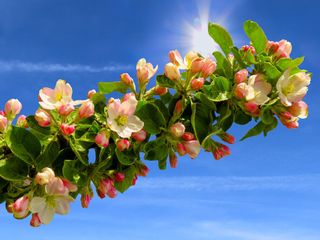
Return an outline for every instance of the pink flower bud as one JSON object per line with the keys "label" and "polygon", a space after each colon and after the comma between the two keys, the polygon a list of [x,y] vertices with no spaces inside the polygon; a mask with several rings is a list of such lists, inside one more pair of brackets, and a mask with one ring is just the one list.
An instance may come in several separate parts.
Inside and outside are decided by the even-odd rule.
{"label": "pink flower bud", "polygon": [[220,144],[214,149],[213,154],[213,155],[216,160],[220,160],[222,157],[227,156],[231,154],[230,148],[228,146],[221,144]]}
{"label": "pink flower bud", "polygon": [[230,144],[234,144],[235,140],[235,137],[225,132],[225,133],[219,135],[220,138],[224,141]]}
{"label": "pink flower bud", "polygon": [[252,114],[256,114],[257,112],[258,111],[259,111],[258,105],[252,102],[246,102],[244,105],[244,106],[246,110],[247,111]]}
{"label": "pink flower bud", "polygon": [[26,116],[24,115],[20,115],[17,120],[16,126],[17,125],[19,127],[24,128],[28,128],[28,123],[26,119]]}
{"label": "pink flower bud", "polygon": [[302,118],[302,119],[307,118],[308,114],[308,106],[304,101],[300,101],[292,104],[288,109],[291,114],[295,117]]}
{"label": "pink flower bud", "polygon": [[201,72],[202,69],[204,65],[204,59],[199,57],[195,59],[192,62],[191,67],[191,71],[193,74]]}
{"label": "pink flower bud", "polygon": [[117,172],[115,175],[115,181],[118,182],[123,182],[125,179],[125,174],[120,172]]}
{"label": "pink flower bud", "polygon": [[106,194],[107,195],[111,198],[117,197],[116,196],[116,190],[114,186],[114,181],[112,179],[108,178],[106,179],[101,180],[98,189],[98,194],[100,198],[104,198]]}
{"label": "pink flower bud", "polygon": [[123,96],[122,101],[123,102],[124,102],[132,98],[133,96],[135,99],[135,94],[133,93],[127,93]]}
{"label": "pink flower bud", "polygon": [[82,208],[88,208],[91,200],[92,199],[91,194],[87,193],[86,194],[82,194],[81,197],[81,204]]}
{"label": "pink flower bud", "polygon": [[178,50],[174,50],[170,51],[168,55],[169,57],[170,62],[177,66],[181,68],[185,68],[185,64]]}
{"label": "pink flower bud", "polygon": [[28,215],[29,211],[29,197],[27,196],[23,196],[15,201],[13,205],[13,213],[15,218],[20,219],[24,218]]}
{"label": "pink flower bud", "polygon": [[38,173],[37,174],[35,178],[35,182],[40,185],[44,185],[49,183],[49,181],[51,181],[55,176],[55,175],[54,171],[50,168],[46,167],[47,168],[42,169],[42,171]]}
{"label": "pink flower bud", "polygon": [[80,107],[79,110],[79,118],[82,119],[88,118],[92,116],[94,113],[94,105],[92,101],[90,100],[85,101]]}
{"label": "pink flower bud", "polygon": [[142,142],[146,139],[147,135],[147,132],[146,131],[142,129],[143,130],[141,130],[138,132],[136,132],[132,133],[131,138],[132,138],[138,142]]}
{"label": "pink flower bud", "polygon": [[87,98],[89,99],[93,97],[93,95],[97,94],[96,93],[96,90],[94,89],[90,90],[89,90],[87,94]]}
{"label": "pink flower bud", "polygon": [[267,51],[268,51],[273,54],[274,53],[278,50],[279,47],[279,43],[277,42],[272,41],[268,41],[267,46]]}
{"label": "pink flower bud", "polygon": [[120,139],[116,142],[117,148],[121,151],[122,151],[126,150],[130,148],[130,144],[129,140],[125,139]]}
{"label": "pink flower bud", "polygon": [[283,125],[290,129],[298,128],[299,124],[298,122],[299,118],[294,116],[289,112],[282,112],[279,114],[279,118]]}
{"label": "pink flower bud", "polygon": [[136,185],[136,182],[138,178],[139,177],[135,176],[132,181],[132,185]]}
{"label": "pink flower bud", "polygon": [[33,227],[38,227],[42,224],[40,219],[38,213],[34,213],[36,214],[32,214],[32,219],[31,217],[30,225]]}
{"label": "pink flower bud", "polygon": [[167,63],[165,66],[165,73],[166,77],[173,81],[176,81],[180,79],[181,77],[180,72],[178,67],[172,63]]}
{"label": "pink flower bud", "polygon": [[5,104],[5,108],[4,111],[7,117],[7,118],[11,120],[15,118],[15,116],[19,114],[22,108],[22,105],[18,99],[11,99]]}
{"label": "pink flower bud", "polygon": [[190,141],[195,139],[195,137],[193,133],[189,132],[185,132],[182,136],[182,139],[186,141]]}
{"label": "pink flower bud", "polygon": [[276,57],[281,58],[289,58],[290,56],[290,54],[292,50],[292,46],[290,42],[286,40],[282,40],[279,42],[279,46],[277,50],[274,54]]}
{"label": "pink flower bud", "polygon": [[185,145],[181,143],[178,143],[176,146],[176,150],[180,156],[184,156],[187,152]]}
{"label": "pink flower bud", "polygon": [[193,79],[191,82],[191,88],[196,91],[201,89],[204,84],[205,80],[204,78],[195,78],[197,79]]}
{"label": "pink flower bud", "polygon": [[72,135],[75,131],[75,125],[71,125],[64,123],[62,123],[60,127],[60,129],[61,133],[67,136]]}
{"label": "pink flower bud", "polygon": [[5,112],[1,110],[0,113],[1,116],[6,116]]}
{"label": "pink flower bud", "polygon": [[146,165],[142,165],[139,169],[138,175],[141,176],[146,177],[149,173],[149,169]]}
{"label": "pink flower bud", "polygon": [[74,107],[72,104],[68,103],[67,104],[61,105],[58,109],[58,113],[62,116],[67,116],[72,112],[73,112],[75,108]]}
{"label": "pink flower bud", "polygon": [[248,85],[245,83],[243,82],[237,85],[236,86],[234,90],[234,96],[238,99],[243,99],[247,96],[248,92]]}
{"label": "pink flower bud", "polygon": [[176,168],[178,163],[178,160],[176,154],[172,154],[171,156],[170,154],[170,158],[169,161],[170,159],[170,164],[171,168]]}
{"label": "pink flower bud", "polygon": [[182,114],[183,108],[182,100],[178,100],[176,103],[174,111],[174,114],[178,115]]}
{"label": "pink flower bud", "polygon": [[247,70],[245,69],[243,69],[239,71],[235,73],[235,74],[234,78],[236,83],[239,84],[246,81],[248,77],[248,73],[249,74]]}
{"label": "pink flower bud", "polygon": [[129,87],[133,86],[134,82],[134,81],[131,76],[127,73],[124,73],[120,75],[120,81],[127,85],[127,86],[131,86]]}
{"label": "pink flower bud", "polygon": [[1,115],[0,116],[0,132],[4,132],[7,127],[8,121],[6,117]]}
{"label": "pink flower bud", "polygon": [[154,89],[154,93],[157,95],[161,96],[166,94],[168,91],[169,90],[165,87],[164,87],[157,85]]}
{"label": "pink flower bud", "polygon": [[35,120],[38,122],[39,126],[43,127],[47,127],[51,125],[51,117],[49,113],[42,109],[38,109],[35,114]]}
{"label": "pink flower bud", "polygon": [[101,132],[97,134],[95,138],[95,142],[98,146],[106,148],[107,146],[108,148],[109,142],[109,133],[105,132]]}
{"label": "pink flower bud", "polygon": [[201,145],[200,145],[199,141],[195,140],[191,140],[191,141],[184,142],[183,144],[186,150],[186,153],[193,159],[197,157],[201,149]]}
{"label": "pink flower bud", "polygon": [[169,130],[171,134],[175,137],[179,138],[183,135],[185,131],[185,127],[182,123],[178,122],[174,124],[170,127],[170,129]]}
{"label": "pink flower bud", "polygon": [[64,178],[61,178],[62,181],[64,186],[70,191],[68,192],[77,192],[78,188],[77,185],[76,185],[72,183],[68,180]]}
{"label": "pink flower bud", "polygon": [[207,57],[204,61],[201,71],[203,78],[206,78],[213,74],[213,73],[216,69],[216,64],[212,59],[208,58]]}
{"label": "pink flower bud", "polygon": [[256,55],[256,51],[254,47],[253,46],[245,45],[241,47],[241,50],[245,52],[248,52],[254,55],[255,53]]}

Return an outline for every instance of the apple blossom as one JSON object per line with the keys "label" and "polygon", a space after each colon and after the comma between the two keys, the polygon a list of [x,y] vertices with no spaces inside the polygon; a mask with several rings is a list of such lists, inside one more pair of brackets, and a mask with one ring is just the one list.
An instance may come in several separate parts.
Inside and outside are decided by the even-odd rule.
{"label": "apple blossom", "polygon": [[120,172],[117,172],[114,177],[115,177],[115,181],[118,182],[123,182],[125,179],[125,174]]}
{"label": "apple blossom", "polygon": [[169,90],[165,87],[164,87],[157,85],[154,89],[154,93],[157,95],[161,96],[165,95],[168,91]]}
{"label": "apple blossom", "polygon": [[246,81],[249,73],[248,72],[246,69],[242,69],[235,73],[234,78],[236,83],[238,84]]}
{"label": "apple blossom", "polygon": [[113,102],[109,104],[107,112],[108,115],[107,120],[108,125],[111,130],[117,133],[120,137],[125,138],[129,138],[133,132],[138,132],[143,128],[144,124],[138,117],[134,115],[136,109],[137,103],[136,97],[132,95],[126,100],[121,103],[119,99],[114,100]]}
{"label": "apple blossom", "polygon": [[223,144],[218,144],[213,151],[213,155],[216,160],[220,160],[222,157],[227,156],[231,154],[230,148],[227,146]]}
{"label": "apple blossom", "polygon": [[189,51],[186,55],[184,59],[185,64],[186,63],[188,70],[191,67],[192,63],[195,59],[199,58],[199,54],[193,51]]}
{"label": "apple blossom", "polygon": [[219,137],[224,141],[230,144],[234,144],[235,141],[235,137],[225,132],[226,133],[219,134]]}
{"label": "apple blossom", "polygon": [[216,69],[216,63],[212,60],[209,58],[207,58],[202,61],[204,61],[203,64],[201,71],[203,79],[204,78],[206,78],[213,74],[213,73]]}
{"label": "apple blossom", "polygon": [[10,120],[14,119],[20,112],[22,108],[22,105],[18,99],[11,99],[7,101],[5,105],[4,111],[6,115],[6,117]]}
{"label": "apple blossom", "polygon": [[176,150],[180,156],[184,156],[187,152],[185,145],[182,143],[178,143],[176,146]]}
{"label": "apple blossom", "polygon": [[180,79],[181,77],[179,67],[172,63],[167,63],[165,66],[165,73],[166,77],[173,81],[176,81]]}
{"label": "apple blossom", "polygon": [[205,80],[204,78],[195,78],[197,79],[193,79],[191,82],[191,88],[196,91],[201,89],[204,84]]}
{"label": "apple blossom", "polygon": [[44,109],[49,110],[59,109],[60,106],[69,103],[73,105],[78,105],[82,103],[82,101],[73,101],[72,98],[72,90],[71,85],[65,82],[67,81],[59,79],[61,80],[58,80],[54,89],[48,88],[42,88],[39,92],[39,97],[40,101],[39,102],[40,106]]}
{"label": "apple blossom", "polygon": [[104,131],[101,131],[103,132],[98,133],[95,138],[95,142],[98,146],[106,148],[106,146],[107,148],[109,144],[109,140],[110,134],[108,132]]}
{"label": "apple blossom", "polygon": [[291,75],[290,70],[291,69],[287,69],[284,73],[279,79],[276,85],[277,90],[281,101],[284,106],[291,106],[293,102],[298,102],[303,99],[303,98],[306,94],[311,80],[310,75],[304,72],[299,72]]}
{"label": "apple blossom", "polygon": [[176,168],[178,163],[178,160],[176,154],[172,154],[171,156],[170,154],[169,160],[171,168]]}
{"label": "apple blossom", "polygon": [[288,109],[289,112],[295,117],[301,118],[303,119],[307,118],[308,114],[308,105],[303,101],[297,101],[299,102],[294,102]]}
{"label": "apple blossom", "polygon": [[182,123],[178,122],[174,124],[170,127],[170,129],[169,130],[171,134],[175,137],[179,138],[183,135],[185,131],[185,127]]}
{"label": "apple blossom", "polygon": [[129,140],[125,139],[120,139],[118,140],[117,140],[116,144],[118,149],[121,151],[122,151],[126,150],[130,148],[130,144]]}
{"label": "apple blossom", "polygon": [[143,130],[137,131],[139,132],[132,133],[131,137],[138,142],[143,142],[147,137],[147,133],[146,131],[142,129]]}
{"label": "apple blossom", "polygon": [[147,60],[143,58],[138,61],[136,66],[137,76],[139,83],[140,88],[144,88],[151,78],[154,76],[158,69],[158,65],[154,68],[152,64],[145,61]]}
{"label": "apple blossom", "polygon": [[30,211],[34,214],[38,214],[39,220],[40,218],[41,223],[45,224],[49,224],[52,220],[55,213],[62,215],[66,215],[69,211],[69,205],[74,199],[68,195],[69,191],[64,185],[62,180],[60,178],[54,177],[48,183],[45,187],[45,195],[42,197],[33,197],[30,203]]}
{"label": "apple blossom", "polygon": [[189,132],[185,132],[182,136],[182,139],[186,141],[190,141],[195,139],[195,137],[193,133]]}
{"label": "apple blossom", "polygon": [[38,227],[42,224],[38,214],[36,213],[34,214],[32,214],[32,219],[31,217],[30,225],[33,227]]}
{"label": "apple blossom", "polygon": [[60,130],[62,134],[67,136],[72,135],[75,131],[75,125],[71,125],[64,123],[62,123],[60,127]]}
{"label": "apple blossom", "polygon": [[[28,128],[28,123],[26,119],[27,117],[24,115],[20,115],[17,120],[16,126],[17,125],[19,127],[24,128]],[[0,128],[1,130],[1,126]]]}
{"label": "apple blossom", "polygon": [[201,145],[200,145],[199,141],[195,140],[190,140],[192,141],[187,141],[183,143],[184,146],[186,150],[186,153],[193,159],[197,157],[201,149]]}
{"label": "apple blossom", "polygon": [[35,119],[39,125],[39,126],[44,127],[49,127],[51,124],[51,120],[52,122],[50,114],[46,111],[42,109],[38,109],[35,114]]}
{"label": "apple blossom", "polygon": [[18,199],[13,203],[12,208],[13,214],[15,218],[20,219],[25,218],[29,213],[29,197],[27,196],[23,196]]}
{"label": "apple blossom", "polygon": [[139,173],[138,171],[139,176],[141,176],[146,177],[149,173],[150,170],[149,169],[146,165],[142,165],[139,169]]}
{"label": "apple blossom", "polygon": [[107,194],[110,198],[112,198],[116,197],[116,190],[114,186],[114,181],[112,179],[108,178],[104,179],[102,179],[99,184],[97,191],[100,198],[104,198]]}
{"label": "apple blossom", "polygon": [[90,193],[84,193],[86,194],[82,194],[81,197],[81,204],[82,208],[88,208],[91,200],[92,198]]}
{"label": "apple blossom", "polygon": [[83,119],[91,117],[93,114],[94,116],[94,105],[92,101],[91,100],[87,100],[83,102],[79,109],[79,110],[78,114],[80,119]]}
{"label": "apple blossom", "polygon": [[58,113],[62,116],[67,116],[72,112],[75,110],[74,105],[70,104],[72,103],[67,103],[63,105],[61,105],[58,109]]}
{"label": "apple blossom", "polygon": [[171,63],[175,64],[177,66],[181,69],[185,69],[186,67],[186,65],[184,61],[181,56],[181,55],[178,50],[174,50],[170,51],[168,55]]}
{"label": "apple blossom", "polygon": [[87,98],[90,99],[96,94],[96,90],[94,89],[90,90],[89,90],[87,94]]}
{"label": "apple blossom", "polygon": [[248,86],[252,88],[253,90],[253,95],[249,89],[247,96],[246,94],[246,100],[256,104],[259,105],[264,105],[270,99],[267,95],[271,93],[272,88],[271,84],[266,81],[264,76],[261,74],[256,74],[251,76],[250,76],[248,80]]}
{"label": "apple blossom", "polygon": [[40,185],[44,185],[49,183],[49,181],[50,181],[55,177],[55,173],[54,172],[51,168],[47,167],[41,170],[41,172],[38,172],[35,178],[35,182]]}

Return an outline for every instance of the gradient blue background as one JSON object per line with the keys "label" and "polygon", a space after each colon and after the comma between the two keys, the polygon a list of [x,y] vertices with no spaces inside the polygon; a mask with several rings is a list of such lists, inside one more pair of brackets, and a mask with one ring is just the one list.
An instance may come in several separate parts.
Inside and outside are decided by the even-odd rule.
{"label": "gradient blue background", "polygon": [[[89,209],[82,209],[78,201],[72,205],[72,212],[67,216],[56,216],[52,224],[36,229],[29,227],[29,220],[17,221],[6,213],[4,206],[0,209],[0,239],[21,240],[109,239],[118,240],[136,239],[143,240],[169,239],[196,240],[320,240],[320,176],[319,113],[320,99],[318,95],[320,85],[318,80],[319,70],[320,34],[318,24],[320,20],[318,1],[276,0],[260,1],[248,0],[230,1],[214,0],[209,6],[210,20],[223,23],[235,38],[236,43],[240,46],[248,41],[242,30],[242,23],[248,19],[257,20],[271,40],[289,39],[294,45],[292,57],[307,56],[303,68],[313,71],[313,78],[306,101],[309,105],[309,119],[300,122],[301,126],[298,130],[289,130],[280,126],[265,139],[261,136],[236,143],[232,148],[232,155],[219,161],[214,161],[210,153],[202,153],[194,162],[187,158],[180,159],[178,168],[160,172],[154,162],[147,163],[151,170],[149,177],[139,179],[136,186],[114,200],[94,198]],[[167,51],[177,48],[184,53],[188,50],[182,38],[186,35],[183,29],[185,21],[192,23],[199,15],[199,5],[208,6],[208,2],[175,0],[162,1],[138,0],[115,1],[55,0],[0,0],[0,107],[11,97],[18,97],[24,104],[23,114],[32,114],[37,108],[37,92],[43,86],[53,86],[58,78],[66,79],[74,87],[74,99],[84,99],[88,89],[96,88],[98,81],[118,80],[120,73],[127,71],[133,74],[136,61],[142,57],[158,65],[161,71],[167,60]],[[235,126],[230,131],[239,139],[250,126]]]}

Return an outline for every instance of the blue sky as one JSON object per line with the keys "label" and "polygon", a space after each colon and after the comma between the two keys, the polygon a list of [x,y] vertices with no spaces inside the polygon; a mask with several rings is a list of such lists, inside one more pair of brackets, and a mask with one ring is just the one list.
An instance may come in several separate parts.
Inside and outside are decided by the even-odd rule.
{"label": "blue sky", "polygon": [[[57,216],[51,225],[35,229],[30,228],[27,221],[17,221],[5,212],[4,206],[0,211],[0,229],[2,239],[33,239],[38,240],[92,239],[111,238],[115,240],[135,239],[232,240],[287,240],[292,239],[315,240],[320,238],[320,207],[319,200],[320,164],[319,160],[320,150],[318,142],[320,117],[318,90],[320,86],[318,79],[319,73],[320,32],[317,26],[320,20],[318,12],[320,5],[316,0],[303,1],[290,0],[276,1],[232,0],[195,1],[172,0],[168,1],[132,0],[115,1],[53,0],[44,1],[40,0],[0,0],[0,7],[0,102],[3,106],[8,98],[17,97],[24,103],[24,114],[32,114],[37,108],[37,92],[43,86],[53,86],[60,77],[73,84],[75,99],[84,98],[88,89],[96,88],[97,82],[118,80],[121,72],[134,73],[134,67],[137,60],[143,56],[162,69],[167,61],[167,51],[177,48],[184,53],[189,50],[186,23],[196,24],[200,13],[209,12],[210,20],[222,23],[231,33],[239,46],[247,42],[241,26],[248,18],[259,22],[271,40],[289,39],[293,44],[293,57],[307,56],[303,67],[313,72],[313,78],[306,101],[309,105],[309,118],[300,122],[300,129],[290,130],[280,126],[265,139],[261,136],[236,143],[232,148],[232,156],[214,162],[212,155],[203,152],[196,160],[181,157],[178,169],[158,170],[153,162],[147,163],[152,170],[148,178],[139,178],[137,186],[115,199],[94,199],[89,209],[81,209],[79,202],[73,203],[71,213],[67,216]],[[235,126],[230,131],[239,139],[250,126]]]}

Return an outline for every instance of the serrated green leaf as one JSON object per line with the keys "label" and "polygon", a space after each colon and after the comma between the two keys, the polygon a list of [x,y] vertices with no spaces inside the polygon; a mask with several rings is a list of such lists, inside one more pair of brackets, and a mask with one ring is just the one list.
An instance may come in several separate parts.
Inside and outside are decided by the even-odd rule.
{"label": "serrated green leaf", "polygon": [[220,47],[225,54],[226,55],[230,53],[230,50],[234,45],[233,41],[230,35],[227,31],[227,30],[220,26],[220,25],[212,23],[209,23],[208,26],[208,30],[209,34],[213,39]]}
{"label": "serrated green leaf", "polygon": [[260,53],[265,51],[267,42],[268,40],[263,30],[262,29],[256,22],[248,20],[244,24],[244,30],[246,34],[251,41],[257,53]]}
{"label": "serrated green leaf", "polygon": [[164,116],[157,106],[153,103],[144,102],[140,101],[137,107],[136,113],[135,113],[144,123],[144,128],[148,133],[152,134],[156,134],[160,133],[161,129],[161,127],[166,127],[166,120]]}
{"label": "serrated green leaf", "polygon": [[32,133],[27,130],[26,129],[12,126],[9,130],[6,135],[6,141],[11,151],[19,158],[25,162],[31,165],[36,164],[35,160],[39,155],[41,151],[41,145],[38,139]]}
{"label": "serrated green leaf", "polygon": [[99,81],[98,86],[100,93],[105,94],[109,94],[115,92],[126,93],[129,87],[129,86],[122,82],[100,82]]}
{"label": "serrated green leaf", "polygon": [[22,181],[26,179],[28,175],[28,165],[20,159],[14,156],[7,159],[1,160],[0,161],[0,177],[8,181]]}

